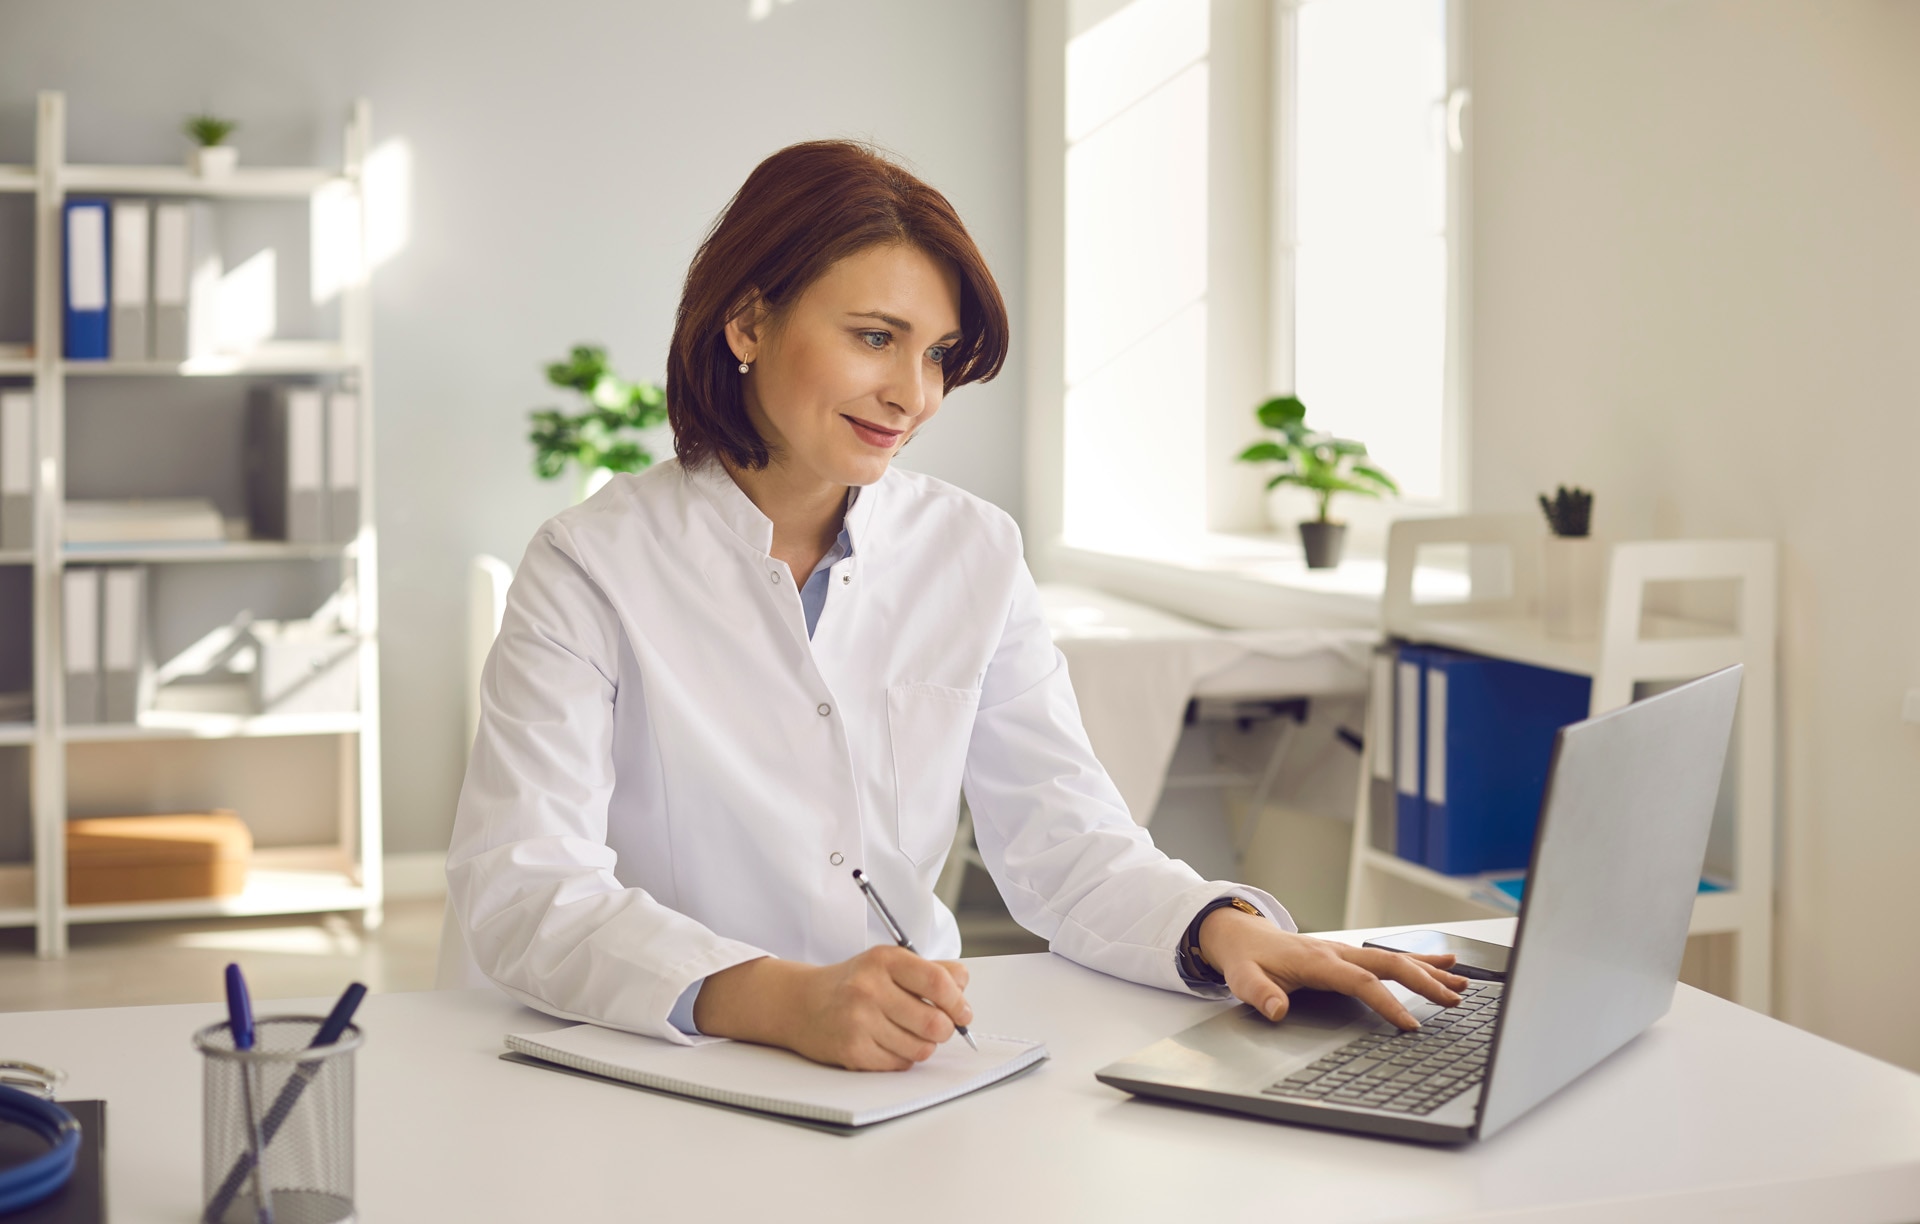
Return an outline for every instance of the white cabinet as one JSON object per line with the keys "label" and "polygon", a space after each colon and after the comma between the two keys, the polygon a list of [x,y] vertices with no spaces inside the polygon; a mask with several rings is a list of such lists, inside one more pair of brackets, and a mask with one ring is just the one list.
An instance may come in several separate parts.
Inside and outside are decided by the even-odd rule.
{"label": "white cabinet", "polygon": [[[1749,1008],[1770,1011],[1775,853],[1775,677],[1776,549],[1771,541],[1634,541],[1608,546],[1598,634],[1586,641],[1550,637],[1543,615],[1540,558],[1546,535],[1538,515],[1471,516],[1397,522],[1390,536],[1382,619],[1386,636],[1514,660],[1592,677],[1591,712],[1597,714],[1630,703],[1638,685],[1680,682],[1739,662],[1745,669],[1723,800],[1709,851],[1709,876],[1721,877],[1727,889],[1698,895],[1690,929],[1693,934],[1729,933],[1735,938],[1734,997]],[[1371,760],[1362,760],[1345,923],[1348,928],[1512,913],[1491,887],[1492,876],[1447,876],[1373,846],[1367,784]],[[1441,604],[1413,602],[1412,574],[1422,548],[1458,549],[1470,547],[1477,591],[1491,585],[1498,592]],[[1377,749],[1370,735],[1365,754]]]}

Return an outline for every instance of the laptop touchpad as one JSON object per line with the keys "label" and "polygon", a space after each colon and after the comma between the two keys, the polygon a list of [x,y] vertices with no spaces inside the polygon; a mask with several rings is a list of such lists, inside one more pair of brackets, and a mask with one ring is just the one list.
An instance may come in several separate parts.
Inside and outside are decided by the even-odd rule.
{"label": "laptop touchpad", "polygon": [[[1304,1027],[1334,1029],[1357,1025],[1388,1031],[1398,1030],[1361,1001],[1335,992],[1303,989],[1289,993],[1290,1007],[1283,1023]],[[1424,1022],[1443,1009],[1395,983],[1388,982],[1386,987],[1419,1021]]]}

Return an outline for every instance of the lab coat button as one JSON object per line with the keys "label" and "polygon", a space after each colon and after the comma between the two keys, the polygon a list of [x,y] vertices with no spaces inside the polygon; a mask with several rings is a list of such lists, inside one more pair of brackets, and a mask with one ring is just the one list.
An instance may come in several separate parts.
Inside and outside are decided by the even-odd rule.
{"label": "lab coat button", "polygon": [[769,569],[769,577],[771,582],[776,584],[780,581],[780,577],[778,571],[774,569]]}
{"label": "lab coat button", "polygon": [[851,583],[851,574],[843,574],[842,579],[843,585]]}
{"label": "lab coat button", "polygon": [[830,864],[834,866],[840,866],[845,862],[844,857],[841,853],[836,851],[830,854]]}
{"label": "lab coat button", "polygon": [[824,717],[831,714],[831,706],[826,703],[822,703],[817,706],[817,713]]}

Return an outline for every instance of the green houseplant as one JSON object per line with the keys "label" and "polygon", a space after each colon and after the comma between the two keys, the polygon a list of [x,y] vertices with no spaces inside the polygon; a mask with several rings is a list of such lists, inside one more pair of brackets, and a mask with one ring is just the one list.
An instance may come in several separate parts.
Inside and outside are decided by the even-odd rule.
{"label": "green houseplant", "polygon": [[237,150],[223,142],[240,126],[235,121],[204,113],[188,117],[183,124],[183,132],[195,142],[189,156],[189,169],[202,178],[219,178],[231,174],[237,164]]}
{"label": "green houseplant", "polygon": [[535,448],[534,470],[542,479],[558,479],[571,464],[576,468],[577,500],[583,500],[615,473],[639,471],[651,465],[655,458],[634,434],[666,421],[665,391],[657,385],[623,380],[611,368],[604,347],[584,344],[574,346],[567,359],[546,365],[546,377],[553,386],[578,392],[587,401],[584,411],[571,414],[552,406],[531,411],[532,427],[528,436]]}
{"label": "green houseplant", "polygon": [[1305,423],[1306,408],[1299,398],[1289,395],[1268,399],[1255,410],[1260,424],[1277,435],[1251,444],[1237,456],[1241,462],[1282,465],[1266,483],[1268,491],[1282,485],[1297,485],[1316,495],[1318,507],[1316,518],[1298,524],[1309,568],[1333,568],[1339,564],[1346,524],[1329,519],[1330,502],[1335,494],[1344,492],[1373,498],[1400,492],[1393,479],[1371,462],[1365,444],[1310,429]]}

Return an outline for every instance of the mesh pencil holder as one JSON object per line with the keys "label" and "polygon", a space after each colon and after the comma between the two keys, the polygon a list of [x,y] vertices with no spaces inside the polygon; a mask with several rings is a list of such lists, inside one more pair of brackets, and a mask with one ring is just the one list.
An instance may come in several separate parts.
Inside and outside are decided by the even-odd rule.
{"label": "mesh pencil holder", "polygon": [[[333,1224],[354,1219],[354,1055],[363,1040],[359,1028],[350,1025],[337,1043],[316,1049],[308,1048],[324,1021],[319,1016],[270,1016],[257,1018],[254,1049],[236,1051],[228,1023],[215,1023],[196,1032],[193,1043],[203,1056],[203,1220],[208,1224],[259,1224],[257,1187],[264,1188],[275,1224]],[[263,1154],[256,1181],[253,1155],[257,1147]]]}

